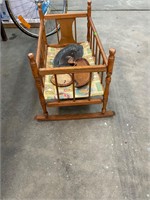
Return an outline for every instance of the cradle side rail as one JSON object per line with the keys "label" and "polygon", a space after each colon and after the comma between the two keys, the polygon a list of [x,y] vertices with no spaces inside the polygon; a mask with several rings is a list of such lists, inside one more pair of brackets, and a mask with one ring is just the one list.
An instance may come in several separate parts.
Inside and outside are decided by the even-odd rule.
{"label": "cradle side rail", "polygon": [[[57,96],[57,100],[54,101],[56,102],[48,102],[47,105],[49,107],[56,106],[60,107],[63,106],[67,106],[82,105],[95,104],[102,103],[102,99],[98,98],[96,99],[92,99],[91,96],[91,92],[92,74],[94,72],[102,72],[106,71],[106,67],[103,65],[96,65],[94,66],[84,66],[68,67],[50,68],[43,69],[39,69],[39,75],[43,76],[51,74],[54,75],[56,86]],[[77,73],[86,73],[84,72],[90,73],[89,88],[88,95],[86,99],[80,99],[80,100],[76,98],[75,90],[75,86],[74,75]],[[59,74],[71,74],[72,78],[72,83],[73,81],[72,88],[72,93],[73,99],[65,100],[62,101],[59,96],[59,88],[57,82],[57,75]]]}
{"label": "cradle side rail", "polygon": [[[103,65],[87,66],[70,67],[54,68],[38,68],[37,65],[36,61],[33,54],[29,54],[28,56],[30,60],[30,63],[32,71],[38,91],[40,101],[43,111],[43,115],[37,115],[36,118],[38,120],[60,120],[77,119],[90,118],[105,117],[109,117],[114,115],[114,111],[107,111],[106,108],[109,92],[109,87],[111,80],[112,69],[114,60],[114,53],[115,53],[114,49],[110,49],[110,55],[108,61],[108,66]],[[74,77],[74,73],[80,73],[83,72],[89,72],[90,74],[89,90],[89,94],[87,98],[85,99],[76,99],[75,96],[75,89],[74,80],[73,83],[73,99],[63,100],[62,101],[59,97],[59,88],[57,82],[57,76],[58,74],[62,74],[71,73],[73,78]],[[47,107],[51,107],[72,106],[89,105],[92,104],[102,104],[102,110],[103,111],[94,113],[77,114],[71,115],[73,114],[63,115],[49,115],[47,109]],[[95,99],[91,98],[91,81],[92,73],[94,72],[105,72],[107,73],[106,80],[106,84],[104,93],[103,98],[99,97]],[[46,102],[45,97],[44,99],[43,85],[41,77],[42,77],[49,74],[54,74],[56,83],[57,95],[57,100],[53,102]]]}

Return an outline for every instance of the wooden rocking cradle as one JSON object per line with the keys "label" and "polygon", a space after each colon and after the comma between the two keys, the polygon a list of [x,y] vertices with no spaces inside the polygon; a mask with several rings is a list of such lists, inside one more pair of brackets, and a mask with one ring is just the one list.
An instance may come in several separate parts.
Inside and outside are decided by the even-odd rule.
{"label": "wooden rocking cradle", "polygon": [[[106,109],[109,94],[109,90],[113,68],[115,56],[115,49],[109,49],[109,57],[107,58],[102,45],[91,16],[91,1],[87,1],[87,11],[83,12],[70,13],[60,14],[48,14],[44,16],[40,5],[39,4],[40,24],[40,28],[36,56],[35,58],[33,53],[29,53],[28,56],[32,72],[38,92],[41,105],[42,106],[43,114],[35,116],[35,120],[62,120],[77,119],[94,118],[109,117],[114,115],[114,112]],[[83,46],[84,53],[82,57],[88,61],[89,65],[79,66],[64,66],[54,67],[53,62],[56,55],[60,50],[70,44],[79,44]],[[75,106],[90,105],[92,104],[102,104],[101,112],[91,113],[68,114],[62,115],[63,114],[51,115],[49,114],[47,108],[50,107],[56,107]],[[60,31],[57,30],[57,34],[56,34],[58,42],[57,44],[48,44],[45,32],[45,26],[46,20],[56,20],[56,28],[59,23],[60,27]],[[83,18],[87,19],[87,32],[85,42],[77,42],[77,18]],[[89,80],[87,84],[81,87],[76,87],[75,76],[78,74],[83,74],[85,73],[89,73]],[[65,78],[70,76],[72,80],[69,84],[63,87],[59,85],[58,81],[60,75]],[[52,83],[52,77],[55,84]]]}

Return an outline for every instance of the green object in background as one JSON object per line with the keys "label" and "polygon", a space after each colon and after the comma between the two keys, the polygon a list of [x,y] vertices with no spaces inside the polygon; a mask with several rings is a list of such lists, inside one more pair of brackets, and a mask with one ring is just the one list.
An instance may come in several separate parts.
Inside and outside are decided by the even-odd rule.
{"label": "green object in background", "polygon": [[94,32],[95,37],[97,34],[97,32]]}

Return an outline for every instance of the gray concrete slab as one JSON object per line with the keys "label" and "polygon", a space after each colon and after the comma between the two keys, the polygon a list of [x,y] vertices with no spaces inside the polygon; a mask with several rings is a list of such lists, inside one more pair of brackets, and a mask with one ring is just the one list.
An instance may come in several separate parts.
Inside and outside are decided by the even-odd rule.
{"label": "gray concrete slab", "polygon": [[[125,0],[127,1],[121,0],[92,0],[92,4],[94,12],[95,10],[99,10],[97,11],[105,9],[110,10],[121,9],[125,10],[140,9],[138,10],[145,9],[150,9],[150,1],[148,0],[142,0],[144,1],[139,0],[133,1],[135,0]],[[87,0],[82,0],[82,4],[81,6],[80,1],[69,0],[68,5],[70,10],[85,10],[87,4]]]}
{"label": "gray concrete slab", "polygon": [[[141,11],[134,12],[116,11],[103,11],[99,12],[93,11],[93,18],[106,52],[111,46],[117,49],[114,73],[112,79],[110,95],[108,106],[116,112],[116,117],[105,119],[79,120],[40,123],[33,120],[34,115],[41,111],[36,90],[27,59],[27,53],[35,51],[36,43],[36,39],[31,38],[23,34],[17,29],[5,29],[9,39],[7,42],[1,42],[2,67],[1,72],[2,106],[2,114],[1,118],[2,128],[2,145],[1,170],[2,182],[1,186],[2,192],[2,199],[9,200],[9,199],[22,200],[28,199],[37,200],[116,200],[146,200],[150,199],[149,180],[149,169],[148,167],[150,147],[149,132],[149,91],[148,87],[149,81],[149,38],[150,32],[149,25],[150,13]],[[81,36],[84,31],[83,24],[80,24],[81,28],[80,30]],[[66,112],[64,108],[53,112]],[[99,110],[99,106],[94,106],[90,109]],[[82,110],[88,111],[88,107],[82,107]],[[53,36],[48,39],[53,41]],[[144,1],[136,1],[142,4]],[[147,0],[143,6],[147,6]],[[67,108],[68,112],[73,108]]]}

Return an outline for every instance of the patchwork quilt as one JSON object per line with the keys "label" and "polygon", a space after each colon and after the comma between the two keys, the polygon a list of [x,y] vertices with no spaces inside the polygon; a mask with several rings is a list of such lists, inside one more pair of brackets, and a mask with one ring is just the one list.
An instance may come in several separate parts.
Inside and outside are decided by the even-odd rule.
{"label": "patchwork quilt", "polygon": [[[56,86],[52,84],[50,80],[52,75],[46,75],[45,77],[45,81],[44,96],[47,101],[55,100],[57,99],[57,95]],[[91,95],[92,96],[99,96],[104,94],[104,90],[102,85],[100,82],[100,78],[98,73],[96,72],[95,71],[92,75]],[[63,87],[59,87],[59,98],[62,99],[72,99],[73,97],[73,86],[71,83],[71,85]],[[81,43],[81,46],[82,44],[84,50],[83,57],[83,58],[87,59],[90,65],[95,65],[94,60],[93,56],[92,58],[92,53],[88,42]],[[49,68],[53,67],[53,61],[56,55],[61,49],[62,48],[57,48],[49,47],[48,49],[47,62],[47,66],[45,66]],[[88,84],[80,88],[75,88],[75,98],[84,98],[88,97],[89,93],[89,86]]]}

